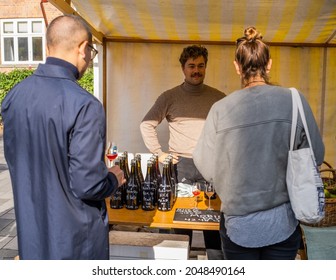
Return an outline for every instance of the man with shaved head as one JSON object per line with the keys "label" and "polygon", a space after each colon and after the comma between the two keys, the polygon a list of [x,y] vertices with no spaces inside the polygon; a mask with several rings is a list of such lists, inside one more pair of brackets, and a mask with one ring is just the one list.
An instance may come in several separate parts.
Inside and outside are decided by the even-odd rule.
{"label": "man with shaved head", "polygon": [[17,226],[19,255],[21,259],[109,259],[108,222],[105,200],[116,188],[125,182],[123,173],[117,165],[107,170],[104,159],[106,124],[104,111],[101,103],[92,95],[78,85],[77,80],[82,76],[97,52],[92,45],[92,35],[86,23],[77,16],[63,15],[53,20],[48,27],[46,35],[48,56],[45,64],[40,64],[34,74],[15,86],[7,95],[2,104],[2,114],[4,122],[4,150],[11,177]]}

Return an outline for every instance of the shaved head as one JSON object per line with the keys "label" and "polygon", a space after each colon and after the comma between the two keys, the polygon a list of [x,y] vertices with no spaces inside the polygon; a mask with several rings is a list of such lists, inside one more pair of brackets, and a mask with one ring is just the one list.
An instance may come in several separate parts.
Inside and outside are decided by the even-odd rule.
{"label": "shaved head", "polygon": [[84,41],[86,40],[91,43],[92,41],[92,35],[90,30],[88,26],[84,20],[77,16],[71,15],[63,15],[56,18],[52,21],[48,27],[46,34],[46,38],[47,48],[51,50],[57,48],[57,49],[70,50],[76,47]]}
{"label": "shaved head", "polygon": [[47,29],[46,35],[47,55],[48,57],[52,57],[64,60],[74,65],[79,71],[79,78],[81,78],[89,65],[92,55],[92,47],[90,47],[92,43],[92,34],[89,27],[85,21],[78,16],[72,15],[61,15],[63,16],[56,17],[50,24]]}

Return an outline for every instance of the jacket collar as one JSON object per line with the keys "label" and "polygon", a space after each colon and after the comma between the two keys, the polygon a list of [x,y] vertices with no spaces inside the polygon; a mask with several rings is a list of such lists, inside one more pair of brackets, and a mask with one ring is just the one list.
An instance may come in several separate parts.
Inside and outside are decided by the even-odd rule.
{"label": "jacket collar", "polygon": [[40,64],[34,74],[38,75],[49,76],[74,80],[76,81],[77,80],[79,76],[79,72],[77,68],[72,64],[64,60],[52,57],[48,57],[45,64]]}

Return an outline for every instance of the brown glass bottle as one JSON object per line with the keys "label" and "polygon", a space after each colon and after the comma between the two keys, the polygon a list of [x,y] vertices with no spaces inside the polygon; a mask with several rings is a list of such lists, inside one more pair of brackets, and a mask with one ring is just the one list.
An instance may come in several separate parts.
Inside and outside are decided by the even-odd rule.
{"label": "brown glass bottle", "polygon": [[124,177],[126,181],[122,186],[123,203],[125,206],[126,196],[126,190],[129,178],[129,172],[127,172],[128,167],[127,169],[128,163],[127,165],[125,153],[123,153],[120,158],[121,158],[120,165],[121,171],[122,169],[124,173]]}
{"label": "brown glass bottle", "polygon": [[126,150],[125,152],[124,150],[123,155],[125,159],[125,169],[127,176],[128,178],[130,174],[129,165],[128,157],[128,153]]}
{"label": "brown glass bottle", "polygon": [[135,210],[139,208],[139,194],[140,192],[138,183],[136,177],[136,166],[135,159],[131,159],[131,167],[130,176],[127,184],[126,191],[126,199],[125,204],[126,208],[131,210]]}
{"label": "brown glass bottle", "polygon": [[153,155],[150,159],[150,160],[152,163],[153,168],[152,169],[154,183],[155,193],[154,191],[155,199],[155,206],[157,206],[157,191],[159,187],[159,186],[156,173],[155,163],[156,159],[155,161],[155,156]]}
{"label": "brown glass bottle", "polygon": [[153,170],[152,172],[153,166],[152,161],[148,159],[147,164],[147,170],[146,175],[142,189],[142,209],[147,211],[156,209],[155,208],[155,196],[156,192],[154,183]]}
{"label": "brown glass bottle", "polygon": [[173,161],[173,156],[170,154],[168,157],[169,167],[171,179],[172,187],[173,203],[175,203],[177,196],[177,177],[175,171],[175,167]]}
{"label": "brown glass bottle", "polygon": [[[124,184],[116,189],[111,195],[110,198],[110,207],[114,209],[119,209],[123,208],[124,202]],[[122,156],[121,155],[118,159],[118,164],[122,170],[122,165],[124,160]]]}
{"label": "brown glass bottle", "polygon": [[158,187],[161,183],[162,178],[159,166],[159,158],[157,153],[154,154],[155,162],[155,170],[158,183]]}
{"label": "brown glass bottle", "polygon": [[168,211],[172,210],[173,205],[171,184],[169,174],[169,167],[168,162],[164,162],[163,166],[162,177],[161,183],[158,189],[158,194],[157,209],[160,211]]}
{"label": "brown glass bottle", "polygon": [[139,197],[139,202],[141,205],[142,201],[142,190],[144,182],[144,179],[141,166],[141,156],[140,154],[136,154],[135,156],[136,168],[136,179],[138,183],[139,187],[139,192],[140,190]]}

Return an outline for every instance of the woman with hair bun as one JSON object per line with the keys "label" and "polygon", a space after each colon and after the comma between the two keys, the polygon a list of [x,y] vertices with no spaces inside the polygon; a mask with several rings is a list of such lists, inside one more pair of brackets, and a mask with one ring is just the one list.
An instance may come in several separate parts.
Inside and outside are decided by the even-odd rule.
{"label": "woman with hair bun", "polygon": [[[242,88],[232,93],[212,106],[205,123],[203,130],[193,154],[193,158],[196,166],[207,181],[213,179],[216,191],[221,200],[221,211],[220,232],[223,252],[225,259],[242,259],[247,260],[264,259],[295,259],[301,242],[301,233],[299,223],[295,217],[290,204],[286,184],[286,176],[287,160],[290,142],[292,115],[292,97],[288,88],[272,85],[269,81],[269,74],[272,62],[268,45],[263,42],[261,33],[253,27],[249,27],[244,32],[244,36],[237,39],[234,64],[237,73],[240,77]],[[300,92],[316,159],[318,165],[322,164],[324,156],[324,145],[317,125],[311,109],[304,97]],[[309,147],[301,120],[299,120],[294,149]]]}

